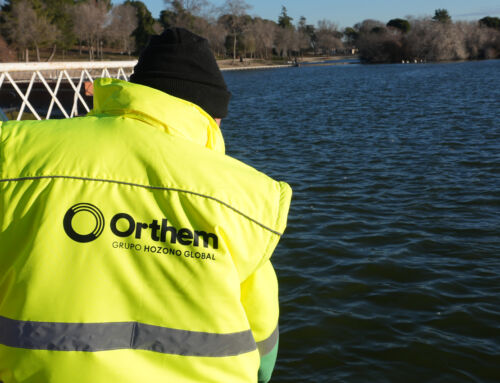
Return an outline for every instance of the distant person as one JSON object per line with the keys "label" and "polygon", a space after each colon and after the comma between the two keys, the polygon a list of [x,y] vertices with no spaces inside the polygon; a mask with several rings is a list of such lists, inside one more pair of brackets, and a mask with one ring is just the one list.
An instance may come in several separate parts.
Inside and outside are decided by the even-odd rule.
{"label": "distant person", "polygon": [[224,154],[224,141],[219,129],[220,119],[226,116],[230,94],[206,40],[184,29],[175,28],[153,37],[140,57],[130,82],[113,79],[97,79],[94,86],[94,108],[86,117],[63,120],[8,122],[0,127],[0,381],[10,382],[121,382],[203,382],[226,383],[269,381],[276,359],[278,344],[278,287],[275,273],[269,260],[285,228],[291,195],[291,188]]}

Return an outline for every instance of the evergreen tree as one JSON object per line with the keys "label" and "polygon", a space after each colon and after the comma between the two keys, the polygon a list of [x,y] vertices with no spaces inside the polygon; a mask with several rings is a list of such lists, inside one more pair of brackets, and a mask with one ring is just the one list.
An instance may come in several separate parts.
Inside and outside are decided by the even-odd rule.
{"label": "evergreen tree", "polygon": [[495,29],[500,30],[500,18],[496,17],[485,17],[481,19],[480,18],[479,23],[480,25],[485,27]]}
{"label": "evergreen tree", "polygon": [[293,26],[292,22],[293,18],[289,16],[288,16],[286,7],[284,6],[282,6],[282,10],[280,15],[278,19],[278,25],[282,28],[293,28]]}
{"label": "evergreen tree", "polygon": [[446,9],[436,9],[435,11],[435,15],[433,16],[433,20],[434,20],[441,23],[450,23],[451,21],[451,17]]}
{"label": "evergreen tree", "polygon": [[155,21],[150,12],[146,6],[142,1],[134,0],[128,0],[123,4],[128,4],[132,6],[136,9],[137,21],[137,26],[132,35],[135,39],[136,54],[144,49],[148,42],[151,35],[155,34],[154,27]]}
{"label": "evergreen tree", "polygon": [[360,34],[359,31],[351,27],[346,27],[348,28],[345,28],[343,33],[347,40],[348,45],[353,46],[355,46]]}
{"label": "evergreen tree", "polygon": [[395,28],[399,30],[403,33],[408,33],[410,30],[410,24],[408,20],[397,18],[396,19],[392,19],[387,23],[387,27],[390,27]]}
{"label": "evergreen tree", "polygon": [[170,4],[169,8],[161,11],[160,16],[160,23],[164,28],[177,27],[182,27],[187,29],[194,30],[196,22],[196,17],[188,10],[183,6],[182,2],[177,0],[172,0]]}

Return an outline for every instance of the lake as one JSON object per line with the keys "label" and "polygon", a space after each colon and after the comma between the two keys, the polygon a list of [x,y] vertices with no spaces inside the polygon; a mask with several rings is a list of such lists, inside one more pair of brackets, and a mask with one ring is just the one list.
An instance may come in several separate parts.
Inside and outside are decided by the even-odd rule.
{"label": "lake", "polygon": [[280,351],[272,382],[500,382],[500,60],[433,64],[359,65],[319,66],[224,73],[233,95],[229,115],[222,123],[228,154],[242,160],[275,178],[290,183],[294,192],[287,230],[272,258],[279,278],[281,307],[280,328]]}

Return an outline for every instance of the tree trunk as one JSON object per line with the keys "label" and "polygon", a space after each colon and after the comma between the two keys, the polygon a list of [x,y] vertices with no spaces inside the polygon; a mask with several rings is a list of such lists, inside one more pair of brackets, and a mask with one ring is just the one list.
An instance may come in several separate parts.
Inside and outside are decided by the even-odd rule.
{"label": "tree trunk", "polygon": [[233,37],[233,64],[236,58],[236,32]]}
{"label": "tree trunk", "polygon": [[25,61],[28,62],[29,62],[29,50],[27,47],[25,50]]}
{"label": "tree trunk", "polygon": [[46,61],[49,62],[54,58],[56,51],[57,45],[55,44],[54,43],[52,51],[50,55]]}
{"label": "tree trunk", "polygon": [[38,63],[39,62],[41,61],[40,56],[39,48],[38,44],[35,43],[35,49]]}
{"label": "tree trunk", "polygon": [[89,57],[89,61],[93,61],[93,55],[94,51],[93,53],[94,48],[92,40],[89,40],[88,43],[88,49]]}

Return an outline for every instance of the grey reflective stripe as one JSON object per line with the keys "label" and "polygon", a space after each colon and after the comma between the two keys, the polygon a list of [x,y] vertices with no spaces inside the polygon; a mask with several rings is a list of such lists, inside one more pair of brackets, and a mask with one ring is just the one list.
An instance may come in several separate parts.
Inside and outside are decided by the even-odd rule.
{"label": "grey reflective stripe", "polygon": [[52,175],[48,176],[35,176],[4,179],[0,179],[0,182],[6,182],[21,181],[45,179],[67,179],[89,181],[104,182],[117,184],[138,187],[155,190],[174,191],[198,196],[215,201],[232,210],[238,214],[276,235],[280,236],[283,234],[274,230],[249,216],[225,202],[214,197],[191,191],[182,189],[159,186],[155,186],[139,184],[121,181],[106,179],[88,178],[84,177],[56,175]]}
{"label": "grey reflective stripe", "polygon": [[264,356],[273,350],[276,345],[278,341],[279,335],[279,330],[278,326],[277,326],[271,335],[266,339],[257,343],[257,346],[261,357]]}
{"label": "grey reflective stripe", "polygon": [[188,331],[156,326],[135,322],[81,323],[40,322],[15,320],[0,316],[0,344],[11,347],[29,349],[63,351],[77,351],[92,352],[123,349],[129,349],[146,350],[161,353],[189,356],[218,357],[233,356],[253,351],[257,348],[251,330],[225,334]]}

